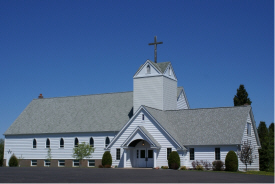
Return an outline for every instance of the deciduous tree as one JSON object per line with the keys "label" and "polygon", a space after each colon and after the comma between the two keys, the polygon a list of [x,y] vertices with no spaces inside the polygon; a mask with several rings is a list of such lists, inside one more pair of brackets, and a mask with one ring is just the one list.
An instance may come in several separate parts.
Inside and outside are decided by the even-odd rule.
{"label": "deciduous tree", "polygon": [[85,158],[90,158],[91,154],[94,152],[94,148],[92,147],[88,144],[84,142],[80,143],[82,144],[78,144],[78,147],[73,148],[73,157],[77,159],[78,160],[79,160],[81,166],[82,159],[83,160]]}
{"label": "deciduous tree", "polygon": [[253,149],[249,143],[248,144],[248,140],[246,143],[245,141],[241,147],[241,152],[240,150],[239,155],[240,161],[244,163],[246,167],[246,172],[247,170],[247,165],[253,163]]}

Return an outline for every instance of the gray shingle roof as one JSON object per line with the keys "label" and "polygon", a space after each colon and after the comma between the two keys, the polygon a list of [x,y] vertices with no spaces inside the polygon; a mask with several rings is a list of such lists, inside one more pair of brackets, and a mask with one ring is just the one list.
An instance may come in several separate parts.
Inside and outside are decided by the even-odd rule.
{"label": "gray shingle roof", "polygon": [[122,93],[114,93],[94,95],[88,95],[67,97],[36,99],[33,100],[8,129],[5,133],[5,135],[16,134],[33,134],[56,133],[82,132],[113,131],[118,131],[125,125],[132,115],[131,112],[133,105],[133,92],[124,92]]}
{"label": "gray shingle roof", "polygon": [[209,108],[201,109],[189,109],[170,111],[163,111],[155,109],[149,107],[145,107],[148,112],[162,125],[175,140],[183,146],[188,145],[214,145],[237,144],[241,144],[244,128],[246,124],[247,118],[251,109],[251,106],[240,106],[236,107]]}
{"label": "gray shingle roof", "polygon": [[165,71],[167,67],[170,63],[171,62],[165,62],[157,63],[150,61],[151,63],[152,64],[159,69],[162,73],[162,75]]}

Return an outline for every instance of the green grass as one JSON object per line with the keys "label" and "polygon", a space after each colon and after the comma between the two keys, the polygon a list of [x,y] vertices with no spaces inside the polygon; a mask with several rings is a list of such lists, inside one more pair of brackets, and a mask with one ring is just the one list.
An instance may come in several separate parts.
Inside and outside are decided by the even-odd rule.
{"label": "green grass", "polygon": [[263,175],[274,176],[274,172],[259,171],[248,171],[246,172],[239,172],[237,173],[248,174],[259,175]]}

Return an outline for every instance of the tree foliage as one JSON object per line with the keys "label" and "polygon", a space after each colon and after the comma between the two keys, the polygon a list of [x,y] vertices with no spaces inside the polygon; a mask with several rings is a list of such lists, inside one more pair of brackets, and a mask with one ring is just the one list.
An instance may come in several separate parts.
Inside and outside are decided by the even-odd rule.
{"label": "tree foliage", "polygon": [[88,144],[84,142],[80,143],[82,144],[78,144],[78,147],[73,148],[73,157],[80,161],[80,165],[81,163],[81,161],[85,158],[90,158],[91,154],[94,152],[94,148],[93,148]]}
{"label": "tree foliage", "polygon": [[180,166],[180,159],[179,155],[176,151],[172,151],[169,156],[168,159],[168,165],[170,169],[178,169]]}
{"label": "tree foliage", "polygon": [[248,94],[243,84],[241,84],[237,90],[237,94],[235,95],[233,99],[234,103],[234,106],[239,106],[244,105],[246,104],[251,105],[252,101],[251,101],[249,97],[248,99]]}
{"label": "tree foliage", "polygon": [[9,163],[9,167],[17,167],[19,163],[19,162],[16,156],[13,154],[10,158]]}
{"label": "tree foliage", "polygon": [[4,150],[4,139],[0,139],[0,168],[3,164]]}
{"label": "tree foliage", "polygon": [[269,160],[269,154],[270,156],[268,149],[269,145],[268,130],[265,122],[261,121],[258,127],[258,134],[260,141],[261,145],[261,149],[259,149],[259,158],[260,170],[262,171],[266,171],[268,170]]}
{"label": "tree foliage", "polygon": [[231,171],[236,172],[238,169],[238,158],[235,152],[233,151],[229,151],[226,156],[225,161],[225,166],[227,171]]}
{"label": "tree foliage", "polygon": [[250,166],[253,162],[253,149],[249,143],[248,144],[248,140],[246,143],[245,141],[241,147],[241,152],[240,150],[239,155],[240,161],[241,161],[245,164],[246,168],[246,172],[247,170],[247,165],[250,164]]}
{"label": "tree foliage", "polygon": [[269,135],[268,134],[269,140],[269,145],[268,149],[269,157],[269,170],[270,172],[274,172],[274,123],[271,123],[268,129]]}
{"label": "tree foliage", "polygon": [[112,157],[109,151],[105,151],[102,158],[102,164],[105,168],[107,165],[110,166],[112,165]]}

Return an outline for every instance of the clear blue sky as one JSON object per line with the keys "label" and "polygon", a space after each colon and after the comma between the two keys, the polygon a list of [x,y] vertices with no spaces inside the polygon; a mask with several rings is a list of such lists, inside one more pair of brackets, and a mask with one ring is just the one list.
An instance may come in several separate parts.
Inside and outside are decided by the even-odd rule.
{"label": "clear blue sky", "polygon": [[178,79],[178,86],[184,86],[191,108],[219,107],[233,106],[233,98],[240,84],[244,84],[252,103],[252,107],[257,126],[260,121],[265,121],[267,125],[274,121],[274,2],[270,0],[234,0],[150,1],[139,0],[115,1],[98,0],[90,1],[49,1],[15,1],[1,0],[0,5],[0,126],[0,139],[7,129],[33,99],[42,93],[44,98],[128,91],[133,91],[133,76],[137,70],[147,59],[154,60],[154,46],[148,46],[148,42],[153,42],[154,36],[158,35],[158,40],[164,43],[158,46],[158,62],[171,61]]}

